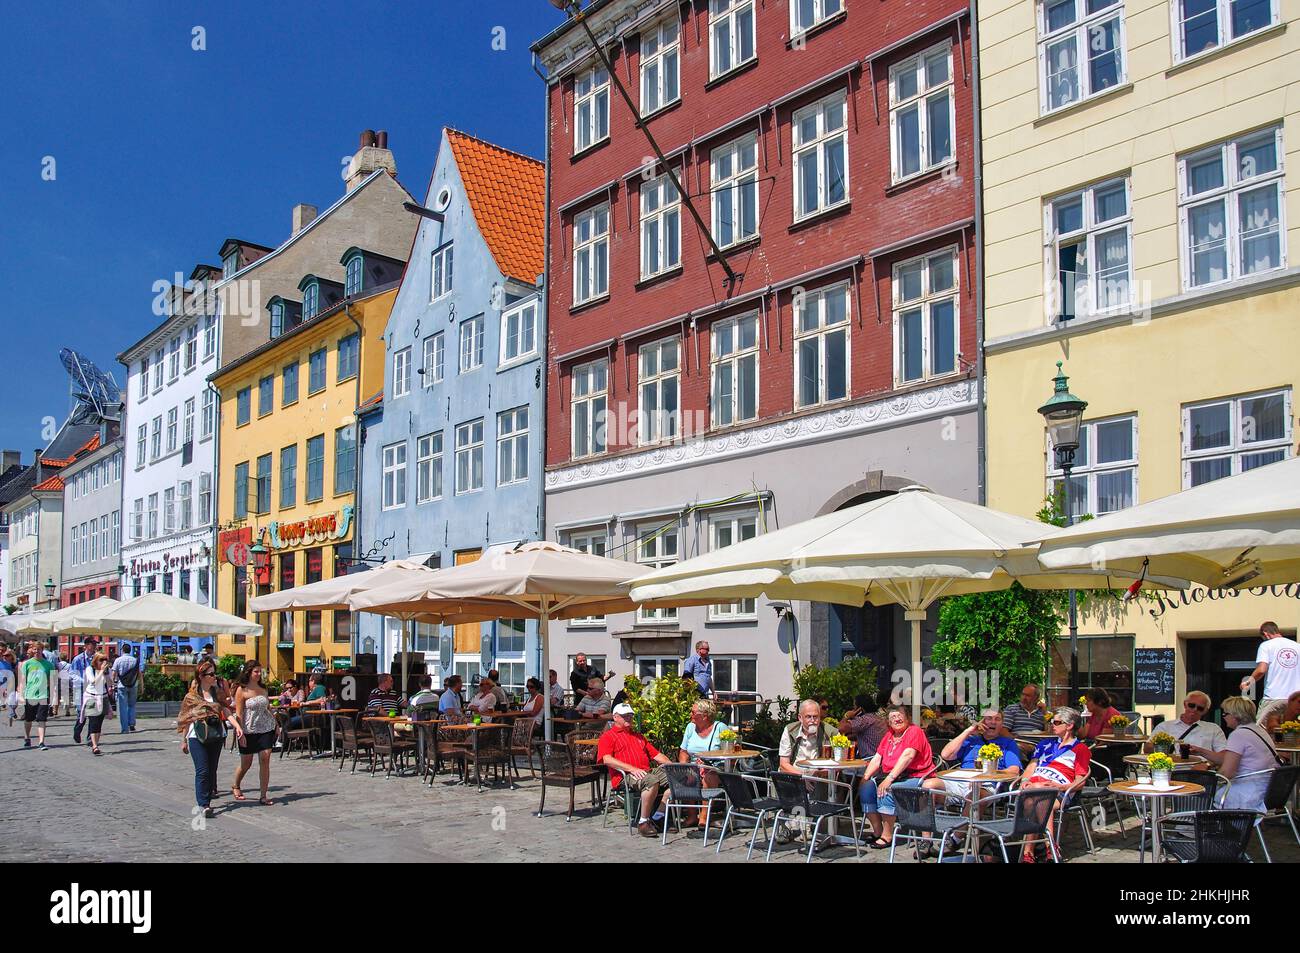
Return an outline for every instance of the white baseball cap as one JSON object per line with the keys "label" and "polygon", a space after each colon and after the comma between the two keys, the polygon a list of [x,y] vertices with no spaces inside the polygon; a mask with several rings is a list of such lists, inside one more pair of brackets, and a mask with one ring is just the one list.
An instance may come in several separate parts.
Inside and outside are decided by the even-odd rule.
{"label": "white baseball cap", "polygon": [[625,703],[622,703],[613,707],[613,714],[623,716],[631,716],[635,714],[634,709],[629,705]]}

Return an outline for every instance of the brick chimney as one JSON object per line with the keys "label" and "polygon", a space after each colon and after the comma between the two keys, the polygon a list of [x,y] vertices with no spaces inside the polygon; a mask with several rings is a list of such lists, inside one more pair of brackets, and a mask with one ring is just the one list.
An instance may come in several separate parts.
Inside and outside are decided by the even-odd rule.
{"label": "brick chimney", "polygon": [[17,450],[4,450],[0,452],[0,474],[5,473],[11,466],[21,465],[21,451]]}
{"label": "brick chimney", "polygon": [[297,234],[308,225],[315,220],[318,214],[318,210],[316,206],[308,204],[300,204],[293,207],[292,218],[292,228],[291,237]]}
{"label": "brick chimney", "polygon": [[378,169],[386,169],[391,176],[396,176],[396,167],[393,155],[387,146],[387,131],[364,130],[360,135],[359,148],[352,158],[345,173],[346,191],[349,192],[356,188],[365,178]]}

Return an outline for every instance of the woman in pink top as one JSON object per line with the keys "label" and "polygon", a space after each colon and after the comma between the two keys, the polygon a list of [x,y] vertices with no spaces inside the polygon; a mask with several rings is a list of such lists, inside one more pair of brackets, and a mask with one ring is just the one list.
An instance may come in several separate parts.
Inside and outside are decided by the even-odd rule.
{"label": "woman in pink top", "polygon": [[1095,688],[1085,692],[1085,702],[1089,717],[1085,719],[1079,737],[1086,740],[1092,740],[1103,734],[1113,733],[1110,720],[1115,717],[1125,717],[1112,706],[1108,694],[1103,690]]}
{"label": "woman in pink top", "polygon": [[893,834],[896,809],[891,791],[894,786],[917,786],[934,771],[932,750],[923,730],[911,723],[909,714],[904,707],[893,707],[887,713],[888,731],[880,741],[876,753],[866,767],[858,793],[863,813],[867,818],[876,837],[870,846],[879,849],[889,847]]}

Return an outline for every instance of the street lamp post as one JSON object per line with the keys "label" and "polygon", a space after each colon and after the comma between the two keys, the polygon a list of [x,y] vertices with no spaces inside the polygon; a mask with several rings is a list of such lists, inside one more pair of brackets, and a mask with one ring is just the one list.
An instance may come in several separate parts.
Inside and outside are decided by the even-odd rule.
{"label": "street lamp post", "polygon": [[[1044,418],[1057,463],[1063,474],[1062,503],[1067,527],[1073,523],[1071,509],[1070,486],[1075,454],[1080,444],[1081,421],[1088,404],[1068,391],[1068,377],[1063,373],[1062,362],[1057,362],[1057,374],[1054,378],[1054,391],[1052,397],[1037,410]],[[1070,704],[1076,704],[1079,691],[1077,628],[1077,591],[1072,588],[1068,592],[1068,617],[1071,659],[1070,668]]]}

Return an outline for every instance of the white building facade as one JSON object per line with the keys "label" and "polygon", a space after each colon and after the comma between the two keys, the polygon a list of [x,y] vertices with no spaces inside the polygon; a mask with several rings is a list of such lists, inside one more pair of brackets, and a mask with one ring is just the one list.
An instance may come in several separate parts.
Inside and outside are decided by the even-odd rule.
{"label": "white building facade", "polygon": [[214,605],[212,544],[215,504],[217,401],[205,378],[218,366],[218,316],[209,285],[219,279],[220,271],[200,265],[185,288],[174,286],[161,299],[168,313],[165,321],[118,357],[126,372],[122,505],[121,592],[123,599],[158,590],[205,605]]}

